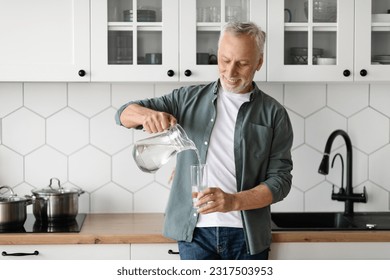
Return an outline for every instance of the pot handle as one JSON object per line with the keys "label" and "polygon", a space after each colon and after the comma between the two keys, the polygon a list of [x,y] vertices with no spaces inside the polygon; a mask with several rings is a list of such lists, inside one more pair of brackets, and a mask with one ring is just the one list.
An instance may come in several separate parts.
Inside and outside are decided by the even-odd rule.
{"label": "pot handle", "polygon": [[61,185],[60,184],[60,180],[57,178],[52,178],[50,179],[49,188],[54,189],[52,188],[53,180],[56,180],[58,184],[58,188],[61,189],[62,189]]}
{"label": "pot handle", "polygon": [[27,198],[26,202],[26,206],[29,205],[30,205],[34,202],[32,201],[36,199],[35,196],[27,195],[26,195],[25,196],[26,200]]}
{"label": "pot handle", "polygon": [[8,197],[12,197],[15,196],[14,192],[12,188],[8,186],[2,186],[1,185],[0,190],[3,189],[8,189],[8,191],[12,194]]}

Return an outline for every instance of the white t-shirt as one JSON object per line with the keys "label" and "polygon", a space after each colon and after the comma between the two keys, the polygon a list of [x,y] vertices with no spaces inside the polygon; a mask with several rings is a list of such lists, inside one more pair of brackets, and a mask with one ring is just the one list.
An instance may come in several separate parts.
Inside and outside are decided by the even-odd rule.
{"label": "white t-shirt", "polygon": [[[217,115],[211,136],[207,156],[206,163],[208,167],[208,187],[220,187],[225,193],[237,193],[234,153],[234,134],[237,115],[239,109],[243,103],[249,101],[251,92],[242,94],[227,92],[220,87],[217,100]],[[239,210],[226,213],[222,213],[218,212],[209,214],[200,214],[196,227],[243,227],[241,216]]]}

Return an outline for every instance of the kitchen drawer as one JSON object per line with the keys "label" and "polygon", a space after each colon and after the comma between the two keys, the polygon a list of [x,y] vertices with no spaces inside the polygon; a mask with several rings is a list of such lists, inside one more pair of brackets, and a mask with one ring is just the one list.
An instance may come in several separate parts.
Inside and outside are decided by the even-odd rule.
{"label": "kitchen drawer", "polygon": [[[72,244],[70,245],[0,245],[0,260],[6,260],[4,259],[13,260],[19,259],[28,260],[91,260],[130,260],[130,244],[78,244],[76,245]],[[13,256],[3,256],[4,252],[9,254],[16,253],[33,253],[34,251],[38,251],[39,255]]]}
{"label": "kitchen drawer", "polygon": [[157,244],[131,244],[131,259],[134,260],[179,260],[180,258],[178,252],[178,247],[177,243],[159,243]]}

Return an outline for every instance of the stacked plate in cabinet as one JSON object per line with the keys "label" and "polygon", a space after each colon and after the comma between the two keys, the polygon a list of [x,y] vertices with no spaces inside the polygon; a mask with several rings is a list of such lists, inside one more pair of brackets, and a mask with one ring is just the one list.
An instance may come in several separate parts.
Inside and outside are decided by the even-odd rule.
{"label": "stacked plate in cabinet", "polygon": [[376,62],[380,64],[390,64],[390,55],[375,55],[373,58],[373,62]]}
{"label": "stacked plate in cabinet", "polygon": [[[137,10],[137,21],[140,22],[155,22],[156,20],[156,11],[154,10]],[[131,22],[133,22],[133,10],[126,10],[123,12],[124,16],[124,21]]]}

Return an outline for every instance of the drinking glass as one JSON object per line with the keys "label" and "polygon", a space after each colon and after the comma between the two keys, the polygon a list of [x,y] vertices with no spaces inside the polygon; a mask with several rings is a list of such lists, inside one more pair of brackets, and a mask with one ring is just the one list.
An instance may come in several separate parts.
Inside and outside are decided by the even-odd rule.
{"label": "drinking glass", "polygon": [[198,200],[197,196],[199,192],[203,191],[207,186],[208,175],[207,170],[207,165],[205,164],[198,164],[194,165],[191,165],[190,170],[191,177],[192,197],[193,207],[198,210],[199,206],[195,206],[195,204]]}

